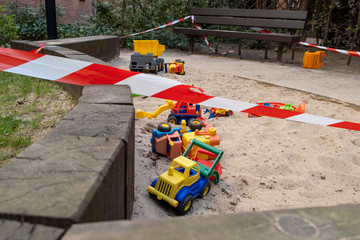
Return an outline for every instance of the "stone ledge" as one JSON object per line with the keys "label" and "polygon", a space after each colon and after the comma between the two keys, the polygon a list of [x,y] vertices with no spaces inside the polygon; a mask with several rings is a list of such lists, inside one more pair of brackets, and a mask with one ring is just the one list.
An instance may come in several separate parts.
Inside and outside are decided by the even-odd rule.
{"label": "stone ledge", "polygon": [[[103,35],[99,36],[91,36],[87,37],[71,38],[51,40],[45,40],[45,46],[58,46],[78,51],[97,58],[102,60],[106,62],[111,60],[120,55],[120,38],[117,36],[106,36]],[[37,42],[40,43],[40,41]]]}
{"label": "stone ledge", "polygon": [[[100,58],[103,62],[102,64],[115,58],[120,55],[120,40],[118,36],[91,36],[89,37],[70,38],[51,40],[33,41],[15,40],[11,41],[11,48],[24,50],[29,51],[40,48],[40,43],[44,43],[44,48],[41,53],[59,56],[60,53],[62,57],[66,55],[70,58],[82,60],[81,55],[88,55],[93,57],[95,62],[99,61]],[[54,51],[51,53],[46,51]],[[69,52],[69,49],[74,50]]]}
{"label": "stone ledge", "polygon": [[171,239],[175,240],[192,239],[197,240],[220,239],[232,240],[247,239],[272,239],[276,240],[299,239],[357,239],[360,235],[360,207],[351,205],[342,205],[344,206],[314,208],[261,212],[256,212],[222,215],[213,216],[183,217],[160,219],[125,221],[119,221],[88,224],[74,224],[61,240],[74,240],[111,239],[124,240],[128,239],[137,240],[149,239],[147,240],[166,240]]}
{"label": "stone ledge", "polygon": [[[83,92],[83,96],[79,99],[79,103],[87,103],[108,104],[112,104],[129,105],[133,105],[131,94],[127,94],[130,92],[130,88],[128,85],[124,85],[124,87],[118,88],[120,87],[115,87],[111,85],[90,85],[85,88]],[[97,86],[101,86],[102,92],[99,92]]]}
{"label": "stone ledge", "polygon": [[[128,86],[91,86],[89,91],[85,89],[84,99],[91,103],[80,103],[70,112],[63,119],[50,134],[43,137],[28,148],[17,157],[0,169],[0,218],[58,227],[66,229],[74,223],[124,219],[130,218],[134,195],[134,108],[128,98],[118,96],[118,92],[130,96],[130,90]],[[99,104],[95,102],[102,102],[107,93],[109,99],[114,99],[115,103]],[[125,100],[124,105],[120,104],[121,99]],[[109,92],[109,87],[114,88]],[[91,97],[85,94],[89,93]]]}

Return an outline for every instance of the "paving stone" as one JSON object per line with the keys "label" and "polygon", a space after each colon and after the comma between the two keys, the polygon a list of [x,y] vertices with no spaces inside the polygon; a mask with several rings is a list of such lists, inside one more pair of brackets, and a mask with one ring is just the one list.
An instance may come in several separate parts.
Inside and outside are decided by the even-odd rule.
{"label": "paving stone", "polygon": [[86,103],[109,104],[132,105],[133,105],[132,97],[131,96],[130,91],[130,87],[126,85],[127,86],[122,86],[116,85],[118,86],[108,85],[88,85],[84,88],[83,92],[83,96],[79,99],[79,103]]}
{"label": "paving stone", "polygon": [[0,219],[0,240],[9,240],[13,239],[20,240],[57,240],[65,233],[64,229],[49,227],[37,224],[31,224],[22,222],[7,220]]}

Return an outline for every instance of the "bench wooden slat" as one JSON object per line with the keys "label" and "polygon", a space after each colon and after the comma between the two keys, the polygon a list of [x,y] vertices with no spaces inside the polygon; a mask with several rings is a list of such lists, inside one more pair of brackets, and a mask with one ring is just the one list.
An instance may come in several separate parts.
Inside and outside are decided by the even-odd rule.
{"label": "bench wooden slat", "polygon": [[190,13],[191,15],[195,15],[200,16],[198,15],[209,16],[224,16],[243,17],[256,18],[279,19],[286,19],[301,20],[305,20],[307,15],[307,11],[299,11],[279,10],[247,9],[230,9],[210,8],[191,8]]}
{"label": "bench wooden slat", "polygon": [[201,35],[231,38],[243,39],[262,40],[280,42],[286,43],[290,43],[297,42],[301,40],[301,36],[290,35],[278,34],[262,34],[250,32],[243,32],[231,31],[219,30],[199,29],[193,28],[195,29],[177,27],[179,28],[173,28],[173,32],[176,33],[187,35]]}
{"label": "bench wooden slat", "polygon": [[225,17],[217,17],[199,16],[195,16],[195,23],[200,24],[204,24],[227,25],[237,26],[256,27],[265,27],[272,28],[295,29],[303,29],[305,24],[305,21],[297,20],[293,20],[271,19],[263,19],[247,18]]}
{"label": "bench wooden slat", "polygon": [[[189,48],[193,53],[194,49],[194,42],[195,36],[212,36],[226,38],[261,40],[278,42],[277,61],[281,61],[282,59],[283,48],[285,44],[293,44],[292,51],[292,60],[294,57],[295,43],[301,41],[301,36],[297,35],[287,35],[279,33],[274,33],[266,34],[258,32],[250,32],[241,30],[236,31],[205,29],[212,25],[225,25],[232,26],[253,27],[281,29],[295,30],[304,30],[307,15],[307,11],[270,10],[258,9],[235,9],[213,8],[191,8],[190,14],[195,16],[195,23],[205,25],[204,29],[188,28],[174,28],[173,32],[183,34],[190,38],[189,41]],[[241,46],[239,42],[238,54],[241,54]],[[267,58],[267,46],[265,49],[265,58]]]}

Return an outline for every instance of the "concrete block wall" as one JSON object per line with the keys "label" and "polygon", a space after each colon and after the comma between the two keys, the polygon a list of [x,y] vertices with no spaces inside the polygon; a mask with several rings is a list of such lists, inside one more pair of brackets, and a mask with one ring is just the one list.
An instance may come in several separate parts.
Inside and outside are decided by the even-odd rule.
{"label": "concrete block wall", "polygon": [[74,223],[124,219],[130,218],[134,195],[134,111],[129,86],[106,86],[92,85],[85,88],[77,106],[65,116],[50,134],[44,136],[7,164],[0,169],[0,219],[6,219],[67,229]]}
{"label": "concrete block wall", "polygon": [[[24,50],[29,51],[40,47],[40,43],[44,43],[44,48],[41,53],[72,58],[73,59],[84,60],[98,63],[102,64],[106,64],[105,62],[112,60],[120,55],[120,47],[119,42],[120,40],[118,36],[89,36],[91,37],[71,38],[51,40],[35,41],[36,42],[21,40],[17,40],[11,41],[11,48]],[[99,63],[99,59],[103,61]],[[91,57],[89,60],[89,56]]]}
{"label": "concrete block wall", "polygon": [[360,209],[357,205],[343,205],[343,206],[286,210],[277,211],[255,212],[212,216],[199,216],[144,220],[103,222],[104,223],[81,224],[73,225],[61,240],[86,240],[109,239],[125,240],[129,239],[136,240],[141,240],[145,239],[150,240],[206,240],[213,239],[236,240],[262,239],[270,240],[309,239],[320,239],[324,240],[337,239],[358,239],[360,235],[360,223],[359,219]]}

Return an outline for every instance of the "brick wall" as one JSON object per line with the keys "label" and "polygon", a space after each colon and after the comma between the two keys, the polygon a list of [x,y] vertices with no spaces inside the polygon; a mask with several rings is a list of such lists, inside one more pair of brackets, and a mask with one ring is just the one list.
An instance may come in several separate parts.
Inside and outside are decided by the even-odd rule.
{"label": "brick wall", "polygon": [[[58,23],[65,23],[84,22],[85,20],[84,16],[89,16],[93,15],[93,9],[92,4],[93,0],[55,0],[57,6],[59,5],[65,8],[65,13],[62,18],[58,18]],[[34,6],[34,7],[39,5],[40,4],[45,4],[45,0],[1,0],[0,5],[7,5],[13,2],[17,2],[21,4],[24,4]]]}

